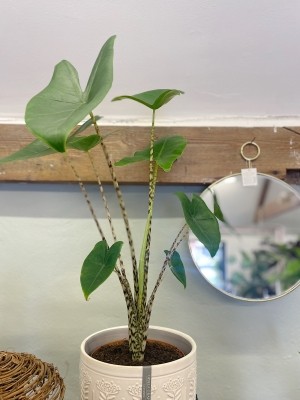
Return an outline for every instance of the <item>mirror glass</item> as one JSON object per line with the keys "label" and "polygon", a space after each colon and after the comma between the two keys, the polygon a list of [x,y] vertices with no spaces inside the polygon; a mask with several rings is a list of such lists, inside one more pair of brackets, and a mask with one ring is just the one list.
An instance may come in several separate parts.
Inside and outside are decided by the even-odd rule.
{"label": "mirror glass", "polygon": [[189,235],[189,245],[191,254],[196,266],[206,280],[222,292],[236,298],[251,301],[263,301],[275,299],[293,290],[300,282],[300,195],[291,186],[276,178],[265,174],[257,173],[257,186],[243,186],[241,174],[231,175],[216,182],[206,189],[201,196],[212,211],[214,210],[214,199],[216,199],[222,212],[224,222],[220,222],[221,238],[221,244],[216,256],[212,259],[204,247],[197,239],[191,231]]}

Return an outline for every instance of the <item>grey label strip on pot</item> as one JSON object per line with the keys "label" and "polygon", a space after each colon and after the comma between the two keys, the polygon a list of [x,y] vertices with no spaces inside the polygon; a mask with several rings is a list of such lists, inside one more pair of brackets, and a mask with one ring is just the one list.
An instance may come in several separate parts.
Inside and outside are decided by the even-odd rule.
{"label": "grey label strip on pot", "polygon": [[152,369],[151,371],[151,366],[143,366],[142,383],[142,400],[151,400],[151,375]]}

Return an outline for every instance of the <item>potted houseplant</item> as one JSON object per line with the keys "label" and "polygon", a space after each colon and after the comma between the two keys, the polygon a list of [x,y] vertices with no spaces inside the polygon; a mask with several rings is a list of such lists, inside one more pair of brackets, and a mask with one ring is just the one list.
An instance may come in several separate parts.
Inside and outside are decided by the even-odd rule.
{"label": "potted houseplant", "polygon": [[[105,139],[99,123],[99,117],[95,116],[93,111],[105,97],[109,91],[113,81],[113,50],[115,37],[111,36],[104,44],[93,67],[85,91],[81,89],[76,69],[67,61],[62,61],[56,65],[52,78],[48,86],[30,100],[26,108],[25,123],[35,138],[32,143],[12,155],[2,158],[1,162],[10,162],[49,155],[56,152],[62,154],[73,169],[99,232],[101,239],[90,252],[83,263],[80,280],[83,292],[86,300],[114,271],[118,276],[127,306],[128,326],[94,334],[83,342],[81,347],[83,352],[81,363],[81,399],[92,399],[92,392],[98,391],[101,399],[127,398],[134,399],[151,397],[150,392],[162,389],[164,394],[172,392],[175,397],[182,393],[182,399],[195,398],[195,345],[192,339],[183,334],[178,336],[178,332],[170,330],[166,333],[162,328],[149,327],[151,312],[156,293],[166,270],[170,269],[178,280],[186,286],[184,267],[177,249],[190,228],[213,256],[219,248],[220,236],[218,222],[215,214],[209,210],[202,199],[195,195],[191,199],[183,193],[177,193],[186,222],[167,250],[162,249],[165,253],[165,259],[152,291],[148,294],[148,276],[150,261],[151,230],[158,170],[169,171],[174,163],[181,155],[186,145],[185,138],[178,136],[157,139],[155,135],[155,116],[158,109],[183,92],[179,90],[169,89],[156,89],[134,95],[115,97],[114,101],[129,99],[136,101],[150,109],[152,113],[152,121],[149,136],[149,146],[113,164],[105,144]],[[137,257],[122,193],[117,178],[116,168],[135,162],[149,162],[149,185],[148,208],[140,255]],[[126,230],[130,255],[130,270],[127,261],[122,259],[123,242],[118,240],[109,211],[109,207],[101,181],[101,171],[97,172],[93,156],[94,146],[100,146],[107,163],[120,207]],[[87,152],[100,190],[113,239],[110,243],[97,218],[84,184],[80,178],[80,171],[76,171],[68,154],[69,149]],[[105,362],[95,360],[90,353],[109,340],[119,340],[125,337],[129,350],[132,366],[119,366],[121,377],[127,386],[124,390],[110,375],[111,367]],[[154,340],[169,340],[184,353],[180,359],[173,361],[167,360],[167,369],[173,378],[171,380],[165,377],[160,381],[151,381],[150,375],[155,378],[163,369],[163,364],[159,363],[151,368],[146,365],[145,352],[150,342],[149,337]],[[190,386],[186,389],[182,389],[182,382],[188,378],[178,378],[176,368],[190,375]],[[129,385],[127,368],[137,371]],[[179,364],[181,359],[186,359],[188,364],[183,367]],[[99,365],[105,370],[99,374],[95,371]],[[87,133],[87,127],[94,127],[94,133]],[[132,283],[128,276],[132,270]],[[91,382],[94,375],[95,382]]]}

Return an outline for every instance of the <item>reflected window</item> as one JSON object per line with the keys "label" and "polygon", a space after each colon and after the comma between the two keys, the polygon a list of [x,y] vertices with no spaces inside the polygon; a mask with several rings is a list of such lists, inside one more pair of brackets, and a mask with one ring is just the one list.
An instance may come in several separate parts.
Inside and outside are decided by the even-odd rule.
{"label": "reflected window", "polygon": [[194,237],[190,242],[190,247],[193,258],[204,277],[210,282],[214,285],[223,289],[227,288],[226,287],[225,260],[225,244],[221,242],[219,249],[214,257],[212,258],[209,252],[201,242],[200,242]]}

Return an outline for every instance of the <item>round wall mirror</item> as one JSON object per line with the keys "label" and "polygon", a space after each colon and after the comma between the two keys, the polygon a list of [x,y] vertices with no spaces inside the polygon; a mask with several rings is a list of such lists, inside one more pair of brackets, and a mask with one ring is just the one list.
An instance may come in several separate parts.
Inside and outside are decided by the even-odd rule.
{"label": "round wall mirror", "polygon": [[297,287],[300,282],[300,194],[290,186],[277,178],[265,174],[257,173],[257,186],[243,186],[241,174],[228,176],[216,182],[206,189],[201,196],[212,211],[216,200],[223,214],[224,222],[220,222],[221,238],[221,244],[216,256],[212,259],[204,247],[197,239],[191,231],[189,235],[189,245],[191,254],[196,266],[205,279],[220,291],[235,298],[250,301],[262,301],[271,300],[282,296]]}

